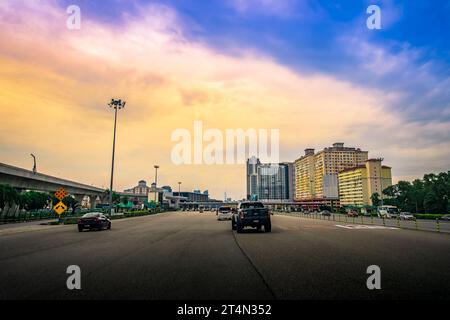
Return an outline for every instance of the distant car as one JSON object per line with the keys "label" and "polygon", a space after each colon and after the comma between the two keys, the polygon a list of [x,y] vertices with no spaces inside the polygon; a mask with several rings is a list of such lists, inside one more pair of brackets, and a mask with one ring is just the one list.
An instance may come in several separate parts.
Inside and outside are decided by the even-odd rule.
{"label": "distant car", "polygon": [[217,219],[220,221],[227,220],[231,220],[232,218],[232,211],[231,207],[227,206],[220,206],[217,212]]}
{"label": "distant car", "polygon": [[445,215],[440,218],[439,220],[446,221],[450,221],[450,213],[449,215]]}
{"label": "distant car", "polygon": [[232,230],[237,230],[238,233],[241,233],[245,227],[250,227],[257,228],[259,231],[264,225],[264,232],[271,232],[271,221],[270,214],[268,209],[264,207],[263,203],[258,201],[244,201],[239,203],[237,209],[233,211],[232,218]]}
{"label": "distant car", "polygon": [[404,220],[414,220],[416,219],[414,215],[408,212],[401,212],[399,216],[399,219]]}
{"label": "distant car", "polygon": [[319,213],[323,216],[331,216],[331,212],[327,210],[324,210]]}
{"label": "distant car", "polygon": [[400,219],[400,213],[390,213],[389,215],[389,219]]}
{"label": "distant car", "polygon": [[359,216],[358,212],[354,210],[351,210],[347,212],[347,216],[350,217],[357,217]]}
{"label": "distant car", "polygon": [[84,215],[78,220],[78,229],[81,233],[84,229],[95,230],[93,229],[100,230],[106,229],[110,230],[111,228],[111,220],[109,219],[105,216],[99,213],[88,213]]}

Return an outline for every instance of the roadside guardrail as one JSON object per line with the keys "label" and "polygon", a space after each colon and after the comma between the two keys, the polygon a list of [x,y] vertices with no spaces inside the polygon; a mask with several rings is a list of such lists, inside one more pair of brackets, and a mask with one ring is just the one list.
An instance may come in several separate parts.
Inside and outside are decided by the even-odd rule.
{"label": "roadside guardrail", "polygon": [[333,213],[329,216],[325,216],[319,213],[311,213],[307,214],[300,212],[292,212],[274,211],[275,214],[300,217],[300,218],[322,220],[332,221],[341,224],[351,224],[368,225],[390,227],[401,229],[428,231],[440,233],[450,233],[450,222],[442,221],[438,219],[432,220],[426,219],[404,220],[399,218],[389,219],[381,218],[373,216],[368,216],[360,215],[357,217],[350,217],[345,214]]}

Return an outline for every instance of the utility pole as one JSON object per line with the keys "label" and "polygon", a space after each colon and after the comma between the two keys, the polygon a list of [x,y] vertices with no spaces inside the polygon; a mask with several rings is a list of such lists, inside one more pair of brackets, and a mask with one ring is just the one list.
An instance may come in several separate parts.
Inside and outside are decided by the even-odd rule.
{"label": "utility pole", "polygon": [[125,108],[126,102],[119,99],[120,100],[111,99],[111,102],[107,105],[111,108],[114,108],[115,112],[114,123],[113,146],[112,151],[112,156],[111,175],[110,180],[109,201],[109,212],[111,216],[112,214],[112,209],[113,203],[112,199],[113,193],[113,183],[114,169],[115,153],[116,131],[118,110]]}
{"label": "utility pole", "polygon": [[157,183],[158,173],[158,169],[161,168],[157,165],[154,165],[155,171],[155,204],[156,202],[156,198],[158,193],[157,192]]}

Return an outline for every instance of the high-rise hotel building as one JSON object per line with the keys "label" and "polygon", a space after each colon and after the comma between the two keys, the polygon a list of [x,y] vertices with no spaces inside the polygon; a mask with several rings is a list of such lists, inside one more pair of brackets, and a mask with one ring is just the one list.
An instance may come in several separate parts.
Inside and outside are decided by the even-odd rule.
{"label": "high-rise hotel building", "polygon": [[293,163],[281,163],[274,165],[261,163],[255,156],[247,160],[247,199],[251,199],[253,196],[257,196],[260,201],[285,201],[293,199],[294,191],[294,168]]}
{"label": "high-rise hotel building", "polygon": [[368,160],[368,151],[363,151],[358,148],[348,147],[344,147],[344,143],[334,143],[332,147],[328,147],[316,153],[314,149],[305,149],[305,155],[295,161],[294,165],[295,171],[295,200],[304,201],[314,200],[318,201],[339,200],[338,173],[346,169],[362,165]]}

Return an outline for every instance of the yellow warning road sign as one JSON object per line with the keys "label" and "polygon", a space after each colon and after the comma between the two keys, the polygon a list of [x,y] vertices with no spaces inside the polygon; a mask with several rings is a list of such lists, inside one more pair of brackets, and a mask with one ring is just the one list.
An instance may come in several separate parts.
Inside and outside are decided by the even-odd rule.
{"label": "yellow warning road sign", "polygon": [[60,215],[66,211],[68,209],[66,205],[61,201],[53,207],[54,211],[59,215]]}

